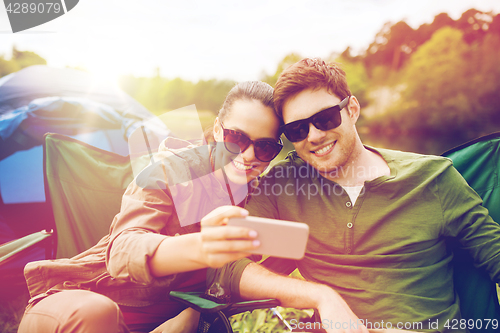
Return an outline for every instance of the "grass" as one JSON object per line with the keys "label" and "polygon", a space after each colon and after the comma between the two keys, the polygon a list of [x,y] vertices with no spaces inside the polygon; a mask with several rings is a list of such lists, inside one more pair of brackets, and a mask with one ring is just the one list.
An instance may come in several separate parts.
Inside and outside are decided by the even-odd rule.
{"label": "grass", "polygon": [[16,333],[20,322],[24,312],[26,306],[29,299],[29,295],[27,290],[25,290],[14,296],[10,296],[6,297],[2,294],[0,301],[0,333]]}
{"label": "grass", "polygon": [[[234,332],[248,333],[261,332],[289,332],[290,330],[276,314],[270,309],[259,309],[251,312],[247,312],[235,315],[230,318],[231,325]],[[276,309],[289,324],[291,319],[302,320],[306,320],[312,317],[314,310],[300,310],[289,308],[277,307]]]}

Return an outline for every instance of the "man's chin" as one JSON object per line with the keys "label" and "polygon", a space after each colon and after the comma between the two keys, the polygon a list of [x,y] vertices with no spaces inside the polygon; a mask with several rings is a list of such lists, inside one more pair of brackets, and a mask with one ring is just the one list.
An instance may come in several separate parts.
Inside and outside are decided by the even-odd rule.
{"label": "man's chin", "polygon": [[305,161],[322,175],[324,176],[332,172],[336,172],[338,168],[336,160],[332,158],[326,160],[326,159],[311,158],[311,159]]}

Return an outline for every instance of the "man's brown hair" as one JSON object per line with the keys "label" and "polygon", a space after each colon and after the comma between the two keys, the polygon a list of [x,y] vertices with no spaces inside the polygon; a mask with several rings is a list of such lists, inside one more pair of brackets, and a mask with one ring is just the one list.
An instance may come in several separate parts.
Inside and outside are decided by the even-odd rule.
{"label": "man's brown hair", "polygon": [[305,58],[285,69],[281,74],[276,83],[273,95],[275,110],[278,115],[282,120],[282,109],[286,101],[306,89],[317,89],[326,88],[329,93],[333,94],[342,100],[347,97],[352,95],[347,83],[345,72],[335,63],[328,64],[320,58]]}

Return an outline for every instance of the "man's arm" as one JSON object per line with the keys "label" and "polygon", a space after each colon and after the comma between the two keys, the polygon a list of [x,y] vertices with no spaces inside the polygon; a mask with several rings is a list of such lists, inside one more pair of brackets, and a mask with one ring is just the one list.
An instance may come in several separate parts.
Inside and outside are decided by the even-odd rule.
{"label": "man's arm", "polygon": [[297,279],[289,277],[281,276],[271,272],[255,263],[247,265],[241,277],[239,288],[241,297],[248,299],[277,298],[281,303],[281,306],[302,309],[313,308],[318,310],[320,314],[322,322],[328,324],[324,327],[329,332],[350,332],[363,333],[369,331],[361,323],[358,318],[351,310],[347,304],[336,291],[327,286]]}
{"label": "man's arm", "polygon": [[479,196],[467,183],[455,168],[451,165],[440,175],[438,184],[440,201],[443,211],[443,215],[445,224],[444,229],[445,236],[457,238],[463,248],[467,250],[474,259],[476,266],[485,268],[494,282],[500,282],[500,226],[490,217],[486,208],[482,206],[482,200]]}

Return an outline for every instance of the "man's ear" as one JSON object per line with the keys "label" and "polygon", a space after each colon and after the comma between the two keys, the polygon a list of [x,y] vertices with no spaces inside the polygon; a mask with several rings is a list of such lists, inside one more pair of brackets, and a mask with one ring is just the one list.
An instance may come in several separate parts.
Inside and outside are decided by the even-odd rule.
{"label": "man's ear", "polygon": [[355,125],[359,117],[360,113],[360,105],[356,97],[355,96],[351,96],[347,105],[346,106],[347,111],[349,116]]}

